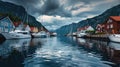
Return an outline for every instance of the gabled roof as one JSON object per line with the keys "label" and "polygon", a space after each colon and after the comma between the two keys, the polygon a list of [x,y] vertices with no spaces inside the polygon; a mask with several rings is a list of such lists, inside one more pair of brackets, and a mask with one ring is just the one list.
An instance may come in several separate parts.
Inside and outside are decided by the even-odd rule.
{"label": "gabled roof", "polygon": [[0,16],[0,20],[1,20],[7,17],[8,16]]}
{"label": "gabled roof", "polygon": [[120,16],[111,16],[109,17],[116,21],[120,21]]}

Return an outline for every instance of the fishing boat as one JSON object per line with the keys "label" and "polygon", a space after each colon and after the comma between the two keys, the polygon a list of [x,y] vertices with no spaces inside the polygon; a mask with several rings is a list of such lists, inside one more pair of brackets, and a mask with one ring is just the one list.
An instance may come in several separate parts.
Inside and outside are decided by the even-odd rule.
{"label": "fishing boat", "polygon": [[28,31],[16,30],[9,32],[2,32],[1,34],[7,39],[14,39],[27,38],[31,38],[30,32]]}
{"label": "fishing boat", "polygon": [[44,31],[39,31],[41,32],[33,33],[32,32],[32,36],[35,38],[43,37],[47,37],[47,33]]}
{"label": "fishing boat", "polygon": [[107,37],[111,40],[110,41],[116,42],[120,42],[120,34],[112,34]]}

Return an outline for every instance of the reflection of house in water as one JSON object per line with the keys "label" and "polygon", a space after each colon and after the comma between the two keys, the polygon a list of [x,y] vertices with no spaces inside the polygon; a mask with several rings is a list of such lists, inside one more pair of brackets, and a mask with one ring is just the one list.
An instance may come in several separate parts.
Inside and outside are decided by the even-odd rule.
{"label": "reflection of house in water", "polygon": [[77,40],[79,44],[84,46],[85,48],[89,48],[89,49],[93,47],[93,43],[88,41],[90,41],[90,39],[88,39],[78,38]]}
{"label": "reflection of house in water", "polygon": [[77,38],[77,40],[80,45],[84,45],[86,42],[86,40],[82,38]]}
{"label": "reflection of house in water", "polygon": [[37,45],[41,45],[41,38],[33,38],[31,41],[31,45],[30,43],[31,47],[33,44],[34,46]]}
{"label": "reflection of house in water", "polygon": [[0,45],[0,55],[3,59],[4,58],[8,57],[12,50],[10,47],[9,43],[12,43],[7,41],[1,44]]}
{"label": "reflection of house in water", "polygon": [[110,42],[109,45],[109,50],[108,50],[110,54],[110,57],[112,60],[113,61],[120,64],[120,43]]}
{"label": "reflection of house in water", "polygon": [[[86,47],[84,49],[89,52],[95,53],[95,55],[98,55],[103,56],[103,58],[107,58],[108,60],[109,61],[115,63],[120,64],[120,43],[118,43],[110,42],[110,43],[102,41],[94,40],[80,39],[79,38],[78,42],[80,45]],[[87,49],[86,50],[86,48],[87,48]],[[101,54],[102,54],[103,55],[101,55]]]}
{"label": "reflection of house in water", "polygon": [[30,39],[22,39],[18,40],[7,40],[3,43],[0,45],[0,56],[5,57],[9,56],[10,53],[14,50],[16,50],[20,52],[27,50],[28,50],[28,47],[30,43]]}

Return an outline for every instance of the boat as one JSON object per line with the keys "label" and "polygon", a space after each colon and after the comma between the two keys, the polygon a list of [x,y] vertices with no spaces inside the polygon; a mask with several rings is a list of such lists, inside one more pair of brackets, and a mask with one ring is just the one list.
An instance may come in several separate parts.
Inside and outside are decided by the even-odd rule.
{"label": "boat", "polygon": [[47,37],[47,33],[44,31],[39,31],[41,32],[33,33],[32,32],[32,36],[35,38],[39,38],[42,37],[44,37],[42,38]]}
{"label": "boat", "polygon": [[4,39],[16,39],[27,38],[31,38],[30,32],[28,31],[16,30],[9,32],[4,32],[0,33],[6,38]]}
{"label": "boat", "polygon": [[79,32],[78,34],[77,32],[77,37],[84,37],[86,34],[87,36],[87,34],[83,32]]}
{"label": "boat", "polygon": [[110,41],[116,42],[120,42],[120,34],[112,34],[107,37],[111,40]]}
{"label": "boat", "polygon": [[57,36],[57,33],[53,32],[49,35],[52,36]]}
{"label": "boat", "polygon": [[116,50],[120,50],[120,43],[113,42],[109,42],[109,44],[108,44],[110,48]]}

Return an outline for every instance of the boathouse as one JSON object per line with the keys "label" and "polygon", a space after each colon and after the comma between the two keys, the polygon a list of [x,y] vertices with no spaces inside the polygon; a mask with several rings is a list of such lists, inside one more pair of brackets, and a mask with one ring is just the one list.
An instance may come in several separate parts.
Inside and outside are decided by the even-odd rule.
{"label": "boathouse", "polygon": [[0,32],[9,32],[13,30],[15,29],[13,28],[15,28],[13,23],[8,16],[6,17],[1,17],[0,20]]}

